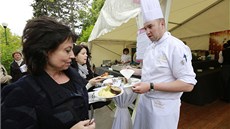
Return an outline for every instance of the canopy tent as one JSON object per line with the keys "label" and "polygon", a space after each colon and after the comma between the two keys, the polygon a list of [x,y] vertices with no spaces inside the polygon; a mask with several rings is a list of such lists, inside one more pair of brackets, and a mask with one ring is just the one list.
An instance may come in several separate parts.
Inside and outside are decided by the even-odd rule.
{"label": "canopy tent", "polygon": [[[168,30],[176,37],[188,41],[188,45],[193,49],[208,49],[208,43],[209,33],[214,32],[221,31],[230,29],[230,9],[229,11],[230,4],[230,0],[194,0],[190,1],[174,0],[160,0],[160,1],[164,14],[167,15],[167,9],[169,13],[167,21]],[[122,47],[126,47],[130,43],[136,43],[137,32],[142,26],[140,6],[139,4],[132,2],[136,0],[106,0],[104,5],[102,9],[92,32],[88,41],[92,44],[91,49],[93,50],[94,44],[100,45],[104,42],[108,42],[113,44],[123,42],[127,43]]]}

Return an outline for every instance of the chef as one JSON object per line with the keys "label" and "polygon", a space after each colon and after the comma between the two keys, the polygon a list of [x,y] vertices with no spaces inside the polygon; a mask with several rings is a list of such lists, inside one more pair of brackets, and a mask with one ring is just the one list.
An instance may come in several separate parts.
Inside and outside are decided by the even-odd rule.
{"label": "chef", "polygon": [[181,101],[180,98],[183,92],[190,92],[193,88],[197,81],[195,80],[196,75],[194,72],[191,62],[192,57],[190,49],[183,42],[166,31],[165,21],[162,12],[159,1],[157,0],[141,0],[141,7],[143,15],[144,23],[144,27],[148,37],[152,42],[147,48],[144,54],[143,63],[142,69],[136,69],[132,68],[135,72],[136,75],[141,75],[141,82],[135,85],[132,89],[135,92],[140,94],[140,98],[138,104],[133,129],[177,129],[178,125],[180,110]]}

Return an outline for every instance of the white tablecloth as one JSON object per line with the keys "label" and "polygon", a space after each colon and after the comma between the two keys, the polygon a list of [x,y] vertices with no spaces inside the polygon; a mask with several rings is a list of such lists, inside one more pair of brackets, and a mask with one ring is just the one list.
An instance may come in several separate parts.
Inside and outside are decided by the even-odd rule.
{"label": "white tablecloth", "polygon": [[133,92],[131,88],[124,88],[124,93],[122,95],[115,98],[114,97],[114,101],[117,107],[116,109],[115,116],[112,127],[112,129],[132,129],[132,123],[131,116],[128,109],[128,106],[132,104],[137,97],[137,94]]}

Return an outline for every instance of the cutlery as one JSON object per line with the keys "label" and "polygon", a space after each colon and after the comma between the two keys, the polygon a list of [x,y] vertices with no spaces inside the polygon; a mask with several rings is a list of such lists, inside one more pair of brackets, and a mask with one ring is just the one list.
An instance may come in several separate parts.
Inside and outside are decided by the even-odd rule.
{"label": "cutlery", "polygon": [[92,105],[90,105],[90,113],[89,117],[90,121],[89,121],[88,125],[92,124],[93,121],[92,120],[94,116],[94,110]]}

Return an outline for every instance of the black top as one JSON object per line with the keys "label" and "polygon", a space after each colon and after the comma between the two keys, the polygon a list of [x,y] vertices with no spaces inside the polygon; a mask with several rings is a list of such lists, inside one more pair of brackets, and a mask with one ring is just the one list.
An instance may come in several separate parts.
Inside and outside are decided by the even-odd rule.
{"label": "black top", "polygon": [[70,80],[67,82],[59,85],[71,91],[76,91],[76,88],[75,87]]}
{"label": "black top", "polygon": [[222,51],[223,58],[224,60],[223,61],[223,65],[230,65],[230,48],[227,48]]}
{"label": "black top", "polygon": [[16,82],[9,85],[3,88],[2,92],[1,119],[1,123],[2,129],[68,129],[78,122],[82,120],[88,119],[88,95],[87,91],[85,87],[86,81],[80,77],[80,75],[73,68],[69,68],[66,72],[66,75],[71,79],[68,83],[63,85],[67,85],[76,89],[76,91],[70,90],[58,84],[45,72],[41,75],[37,76],[28,75],[20,79]]}
{"label": "black top", "polygon": [[17,65],[17,62],[13,61],[10,65],[10,74],[12,77],[11,82],[15,82],[16,81],[23,76],[27,74],[26,72],[24,73],[23,74],[20,70],[20,67],[26,63],[23,61],[22,62],[19,67],[18,63]]}

